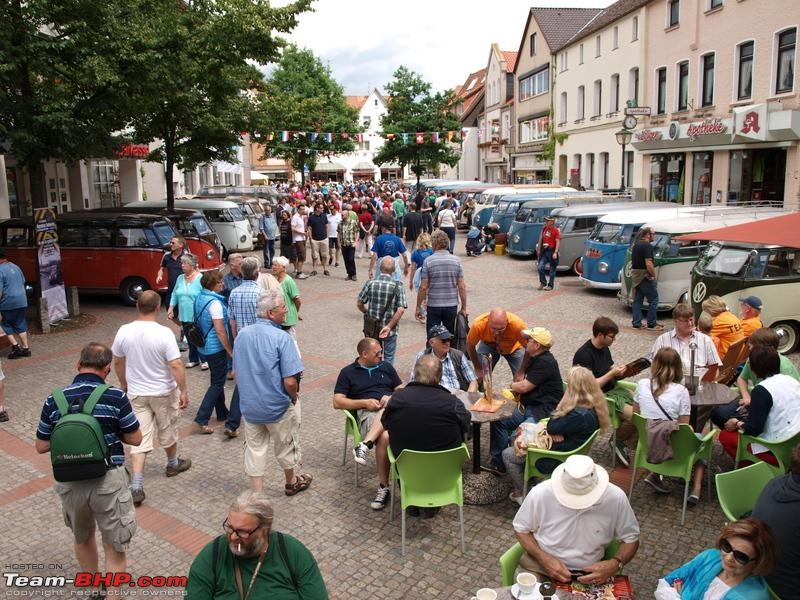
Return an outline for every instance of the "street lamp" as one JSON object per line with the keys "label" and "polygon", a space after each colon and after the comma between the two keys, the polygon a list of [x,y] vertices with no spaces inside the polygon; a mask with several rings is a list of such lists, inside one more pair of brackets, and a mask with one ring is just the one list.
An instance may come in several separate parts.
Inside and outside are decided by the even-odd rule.
{"label": "street lamp", "polygon": [[617,143],[622,146],[621,183],[620,190],[621,192],[625,190],[625,174],[626,152],[625,154],[626,145],[629,144],[632,138],[633,132],[628,129],[623,127],[623,128],[616,132],[615,135]]}

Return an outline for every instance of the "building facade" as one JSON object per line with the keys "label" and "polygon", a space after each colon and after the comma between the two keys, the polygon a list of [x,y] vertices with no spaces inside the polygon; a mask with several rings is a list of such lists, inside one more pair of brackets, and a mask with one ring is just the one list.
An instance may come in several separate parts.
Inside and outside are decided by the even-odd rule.
{"label": "building facade", "polygon": [[457,100],[453,110],[461,122],[461,141],[458,148],[460,155],[459,161],[453,168],[443,164],[440,169],[441,179],[454,180],[481,180],[480,156],[478,145],[478,126],[479,116],[484,110],[484,99],[486,68],[469,74],[463,85],[459,86],[454,92]]}
{"label": "building facade", "polygon": [[478,117],[478,146],[482,180],[491,183],[509,183],[511,179],[509,147],[514,131],[512,124],[514,104],[514,69],[517,56],[517,51],[502,51],[496,42],[491,47],[486,69],[486,77],[484,93],[485,111]]}

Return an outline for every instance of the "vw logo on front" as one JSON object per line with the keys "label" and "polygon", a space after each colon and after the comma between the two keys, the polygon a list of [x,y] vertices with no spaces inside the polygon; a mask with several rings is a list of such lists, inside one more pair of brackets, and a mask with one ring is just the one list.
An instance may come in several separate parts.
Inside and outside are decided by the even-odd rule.
{"label": "vw logo on front", "polygon": [[705,297],[706,293],[706,286],[704,282],[699,282],[694,288],[692,295],[692,299],[694,304],[700,304]]}
{"label": "vw logo on front", "polygon": [[629,279],[632,275],[632,266],[631,262],[627,262],[625,265],[624,272],[624,276]]}

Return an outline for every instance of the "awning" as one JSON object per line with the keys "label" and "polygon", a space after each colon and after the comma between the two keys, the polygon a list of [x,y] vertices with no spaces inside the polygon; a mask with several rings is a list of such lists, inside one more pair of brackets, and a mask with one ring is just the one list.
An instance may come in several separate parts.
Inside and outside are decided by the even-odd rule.
{"label": "awning", "polygon": [[254,180],[268,180],[269,176],[265,174],[257,171],[250,171],[250,177],[251,181]]}
{"label": "awning", "polygon": [[376,166],[370,162],[360,162],[352,168],[353,172],[359,171],[360,172],[374,172]]}
{"label": "awning", "polygon": [[313,170],[315,172],[332,172],[345,171],[346,169],[342,164],[335,162],[326,162],[324,163],[318,163]]}
{"label": "awning", "polygon": [[796,248],[800,248],[800,213],[794,212],[789,214],[748,223],[679,236],[675,239],[686,241],[701,240],[723,241],[782,246]]}
{"label": "awning", "polygon": [[217,170],[218,172],[225,173],[235,173],[242,174],[242,166],[221,161],[214,161],[213,165]]}
{"label": "awning", "polygon": [[398,170],[402,168],[399,163],[393,162],[389,163],[385,163],[381,164],[381,169],[396,170]]}

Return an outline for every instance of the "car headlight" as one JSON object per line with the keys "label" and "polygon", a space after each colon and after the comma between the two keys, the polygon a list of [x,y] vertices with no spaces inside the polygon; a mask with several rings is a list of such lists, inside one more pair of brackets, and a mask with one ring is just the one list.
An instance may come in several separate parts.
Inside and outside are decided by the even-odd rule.
{"label": "car headlight", "polygon": [[518,235],[514,235],[512,239],[513,242],[515,243],[519,243],[520,241],[520,236]]}
{"label": "car headlight", "polygon": [[239,239],[241,243],[245,243],[247,239],[247,236],[243,234],[244,235],[241,235]]}
{"label": "car headlight", "polygon": [[207,259],[209,260],[213,260],[215,256],[215,252],[212,250],[208,250],[206,254]]}
{"label": "car headlight", "polygon": [[608,264],[604,262],[600,262],[598,266],[598,270],[599,272],[604,274],[608,272],[609,265]]}

